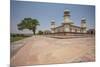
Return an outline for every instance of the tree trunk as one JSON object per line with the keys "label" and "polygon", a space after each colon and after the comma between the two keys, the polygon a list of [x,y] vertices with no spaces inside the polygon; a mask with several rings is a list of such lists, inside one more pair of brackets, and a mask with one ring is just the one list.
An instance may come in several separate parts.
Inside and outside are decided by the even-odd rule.
{"label": "tree trunk", "polygon": [[35,30],[31,30],[33,31],[33,35],[35,35]]}
{"label": "tree trunk", "polygon": [[34,35],[35,35],[36,29],[36,27],[33,27],[33,31],[32,29]]}

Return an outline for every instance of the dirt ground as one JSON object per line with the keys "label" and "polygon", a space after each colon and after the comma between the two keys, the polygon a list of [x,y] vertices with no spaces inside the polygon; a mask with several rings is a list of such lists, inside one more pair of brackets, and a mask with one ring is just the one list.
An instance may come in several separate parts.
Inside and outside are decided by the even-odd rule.
{"label": "dirt ground", "polygon": [[62,39],[52,38],[44,36],[34,36],[29,39],[31,40],[26,40],[24,44],[26,44],[19,50],[18,51],[15,55],[11,57],[11,65],[14,66],[29,65],[45,64],[51,64],[66,63],[81,62],[86,62],[95,61],[95,40],[94,36],[90,37],[78,38],[74,38]]}

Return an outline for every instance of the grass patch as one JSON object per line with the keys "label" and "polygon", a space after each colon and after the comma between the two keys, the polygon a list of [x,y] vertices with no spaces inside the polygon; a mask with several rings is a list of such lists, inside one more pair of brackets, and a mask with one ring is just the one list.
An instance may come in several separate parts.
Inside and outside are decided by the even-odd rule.
{"label": "grass patch", "polygon": [[34,34],[17,34],[11,33],[10,36],[10,42],[13,42],[24,39],[25,38],[30,37]]}
{"label": "grass patch", "polygon": [[11,37],[10,40],[12,42],[24,39],[24,38],[28,38],[26,37],[21,36],[17,36],[15,37]]}

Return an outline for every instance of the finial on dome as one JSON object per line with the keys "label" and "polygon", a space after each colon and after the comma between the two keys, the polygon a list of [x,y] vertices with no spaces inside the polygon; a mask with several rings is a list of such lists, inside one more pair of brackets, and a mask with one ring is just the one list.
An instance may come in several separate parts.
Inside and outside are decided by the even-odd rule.
{"label": "finial on dome", "polygon": [[54,22],[55,22],[54,18],[53,16],[51,21]]}

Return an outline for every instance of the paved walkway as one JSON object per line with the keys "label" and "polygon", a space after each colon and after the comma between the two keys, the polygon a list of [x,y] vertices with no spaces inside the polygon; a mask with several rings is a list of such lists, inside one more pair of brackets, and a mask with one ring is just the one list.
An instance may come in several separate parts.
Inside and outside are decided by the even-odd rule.
{"label": "paved walkway", "polygon": [[95,47],[94,43],[95,43],[94,37],[77,38],[65,39],[59,39],[53,38],[42,36],[34,36],[25,41],[25,43],[23,47],[15,54],[13,55],[15,56],[11,57],[11,65],[17,66],[24,65],[29,65],[44,64],[58,63],[62,63],[77,62],[90,61],[94,61],[95,59],[95,55],[94,57],[95,51],[94,47]]}
{"label": "paved walkway", "polygon": [[33,40],[33,37],[29,37],[15,42],[12,42],[10,46],[11,50],[10,48],[10,56],[13,57],[23,46],[27,44],[27,42],[31,42],[29,41]]}

